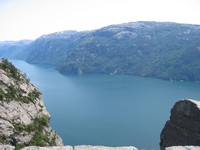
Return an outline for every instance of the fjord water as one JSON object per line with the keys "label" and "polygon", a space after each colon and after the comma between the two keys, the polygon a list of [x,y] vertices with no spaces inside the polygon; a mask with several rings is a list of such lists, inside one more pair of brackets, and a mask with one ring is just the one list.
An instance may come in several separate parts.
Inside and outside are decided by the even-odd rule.
{"label": "fjord water", "polygon": [[173,82],[150,78],[146,78],[135,76],[121,75],[123,76],[97,75],[69,76],[62,75],[51,67],[45,66],[32,65],[22,61],[16,60],[12,60],[13,64],[18,68],[27,74],[27,75],[35,85],[39,88],[42,93],[46,108],[51,113],[51,125],[58,133],[64,141],[65,145],[95,145],[118,146],[127,146],[132,145],[145,150],[159,149],[159,137],[162,129],[167,119],[169,120],[170,110],[177,100],[185,98],[200,99],[200,82],[181,82],[173,81]]}

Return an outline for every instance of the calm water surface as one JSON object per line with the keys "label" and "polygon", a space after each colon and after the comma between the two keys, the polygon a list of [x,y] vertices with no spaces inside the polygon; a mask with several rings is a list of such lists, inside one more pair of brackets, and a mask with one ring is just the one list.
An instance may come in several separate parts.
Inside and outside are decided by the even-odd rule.
{"label": "calm water surface", "polygon": [[43,94],[43,98],[46,106],[51,115],[51,125],[63,139],[65,145],[82,145],[82,144],[114,146],[124,146],[133,145],[141,149],[150,150],[154,149],[155,150],[159,149],[159,136],[164,125],[170,114],[170,110],[177,100],[185,98],[200,99],[200,82],[172,82],[156,79],[133,76],[86,75],[82,76],[63,76],[51,67],[32,65],[22,61],[16,60],[12,60],[13,64],[28,75],[31,80],[40,90]]}

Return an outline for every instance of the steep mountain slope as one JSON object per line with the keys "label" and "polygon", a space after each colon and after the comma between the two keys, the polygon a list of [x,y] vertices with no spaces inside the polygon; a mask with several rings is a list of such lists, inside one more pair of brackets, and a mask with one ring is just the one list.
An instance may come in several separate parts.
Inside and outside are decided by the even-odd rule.
{"label": "steep mountain slope", "polygon": [[59,71],[66,74],[98,73],[117,74],[134,74],[144,76],[159,77],[157,78],[180,80],[200,80],[200,26],[190,25],[186,25],[171,23],[143,22],[135,22],[137,23],[132,23],[110,26],[97,30],[86,36],[77,46],[71,54],[67,56],[64,63],[62,62],[58,68]]}
{"label": "steep mountain slope", "polygon": [[84,32],[70,31],[65,31],[63,32],[57,32],[52,34],[44,35],[37,39],[29,45],[26,49],[28,51],[30,51],[30,53],[26,60],[30,63],[39,64],[44,64],[53,65],[57,64],[57,62],[62,60],[69,54],[74,50],[74,48],[79,41],[80,41],[82,37],[85,33]]}
{"label": "steep mountain slope", "polygon": [[27,146],[33,145],[40,146],[44,146],[63,145],[61,138],[57,135],[55,131],[53,131],[49,125],[50,116],[45,107],[41,98],[41,94],[35,86],[31,84],[26,76],[22,75],[20,71],[15,68],[11,63],[4,59],[4,60],[0,62],[0,144],[6,144],[13,145],[17,149]]}

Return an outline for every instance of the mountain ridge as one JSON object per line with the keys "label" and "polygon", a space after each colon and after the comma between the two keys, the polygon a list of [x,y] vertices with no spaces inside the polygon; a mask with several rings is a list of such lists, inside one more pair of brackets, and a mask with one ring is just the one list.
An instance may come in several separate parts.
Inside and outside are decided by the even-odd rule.
{"label": "mountain ridge", "polygon": [[191,80],[193,81],[200,80],[200,34],[200,25],[185,24],[181,24],[170,22],[151,22],[139,21],[107,26],[96,30],[77,32],[79,31],[67,31],[57,32],[46,35],[44,35],[33,41],[23,49],[24,53],[28,53],[25,57],[21,51],[22,59],[30,63],[37,64],[44,64],[53,65],[60,72],[67,75],[72,74],[74,75],[81,74],[95,73],[116,75],[127,74],[159,78],[169,80]]}

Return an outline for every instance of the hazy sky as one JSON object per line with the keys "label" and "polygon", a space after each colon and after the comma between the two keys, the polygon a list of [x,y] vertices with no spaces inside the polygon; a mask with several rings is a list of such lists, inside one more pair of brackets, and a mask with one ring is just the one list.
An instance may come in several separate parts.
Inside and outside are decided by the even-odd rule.
{"label": "hazy sky", "polygon": [[200,24],[200,0],[0,0],[0,41],[7,40],[34,39],[42,35],[58,31],[69,30],[87,30],[96,29],[107,25],[114,24],[137,21],[168,21],[182,23]]}

